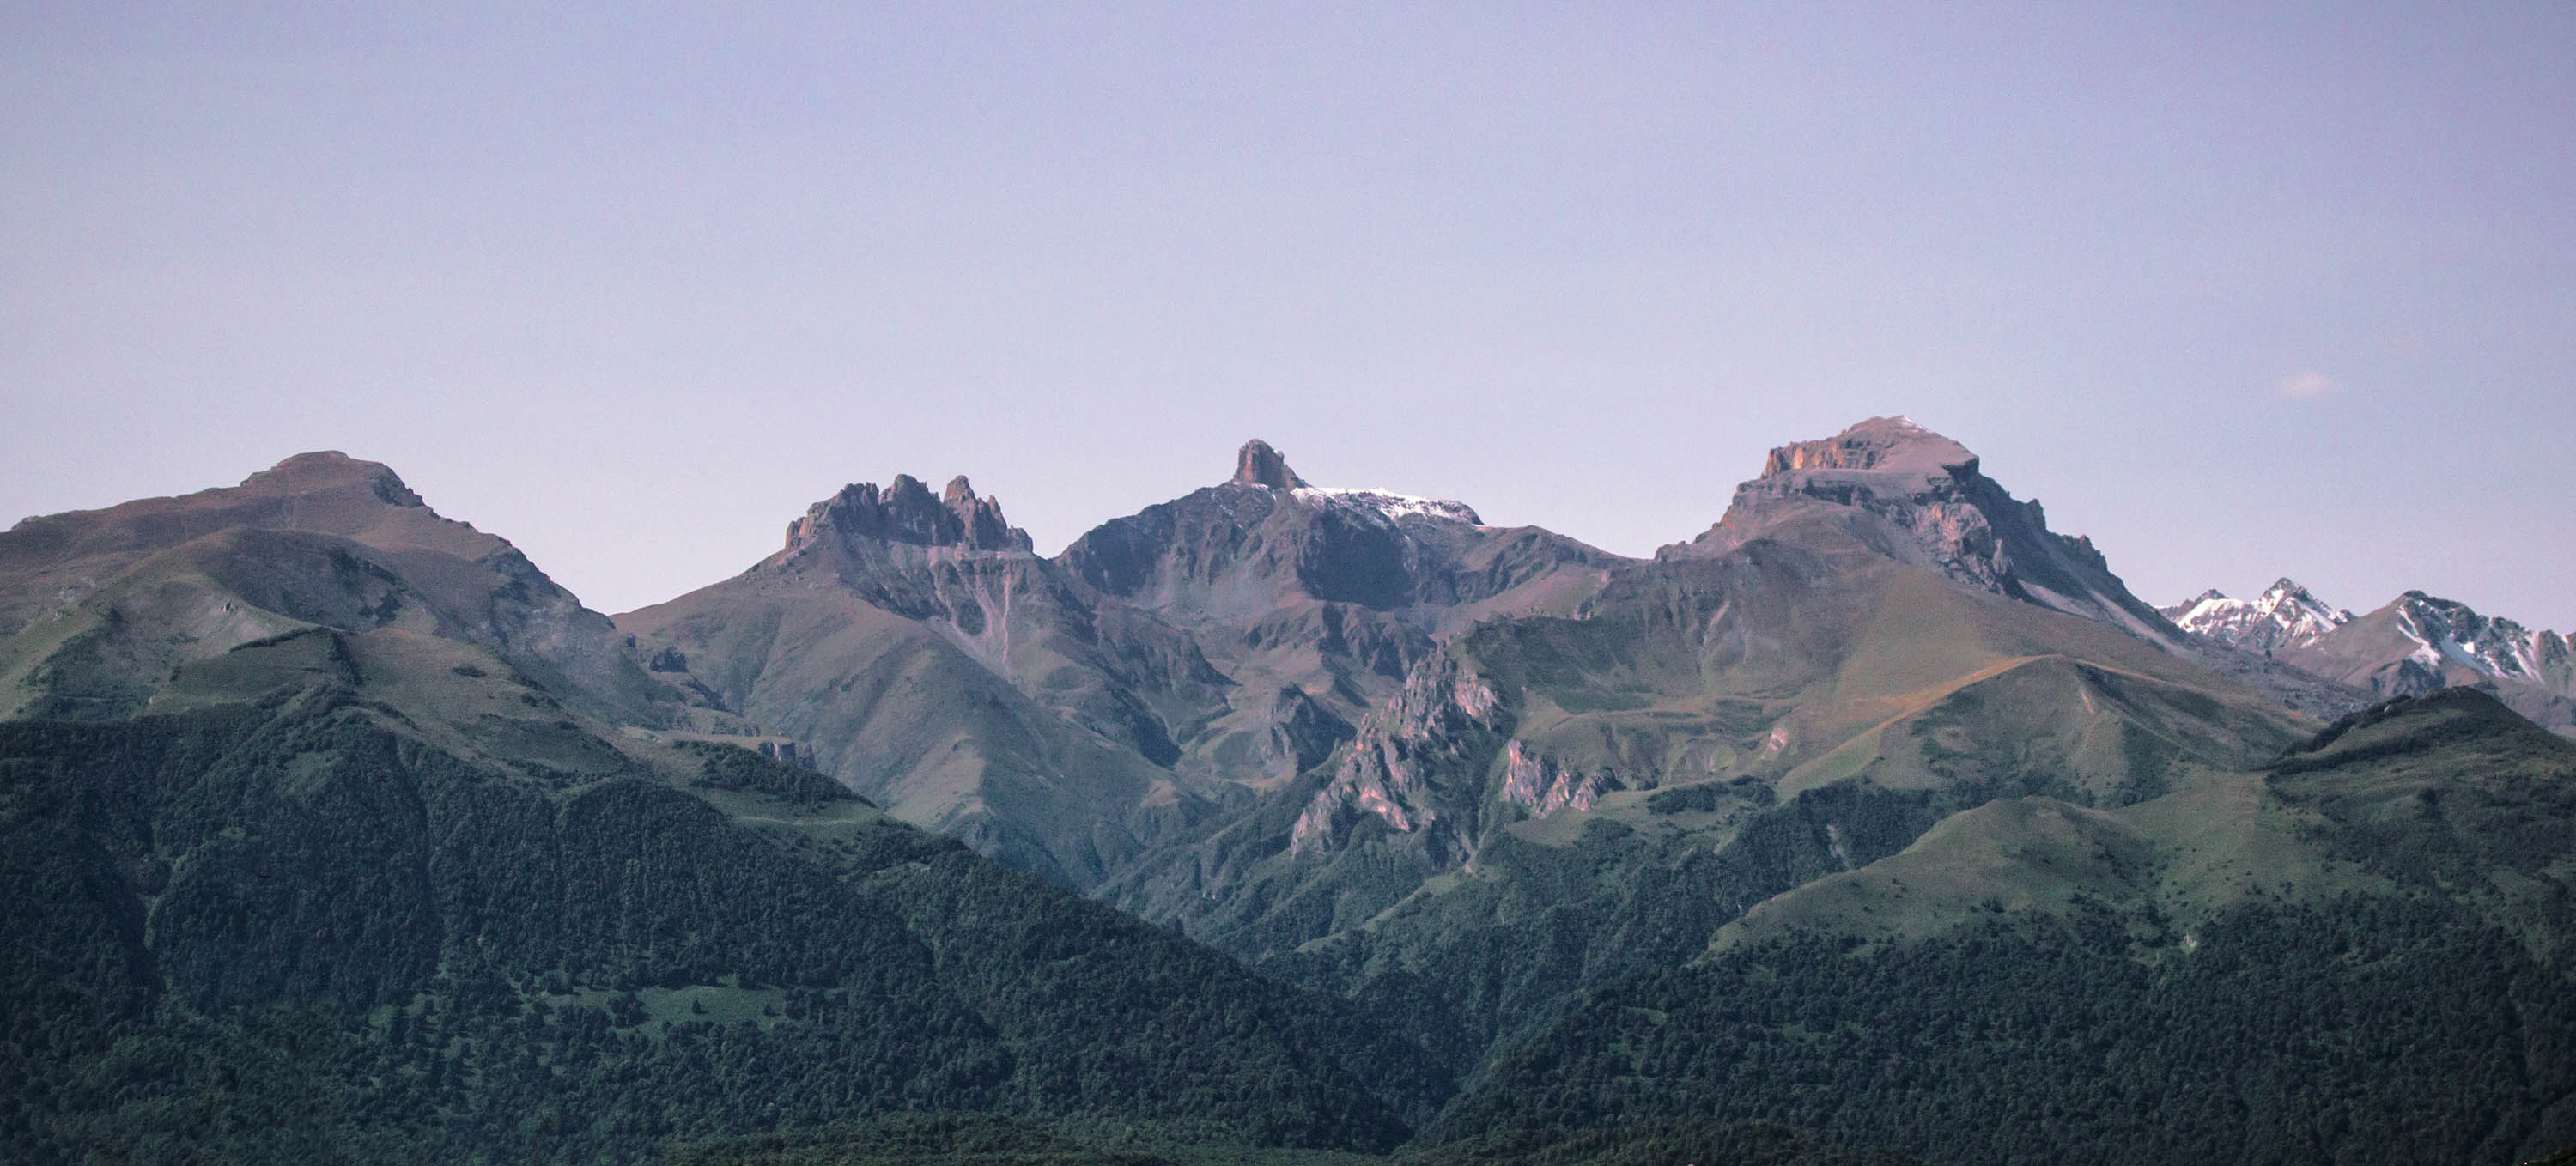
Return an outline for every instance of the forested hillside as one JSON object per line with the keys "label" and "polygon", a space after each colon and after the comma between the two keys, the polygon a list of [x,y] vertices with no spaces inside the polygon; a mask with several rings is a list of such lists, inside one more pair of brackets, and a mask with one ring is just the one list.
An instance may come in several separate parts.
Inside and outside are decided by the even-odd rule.
{"label": "forested hillside", "polygon": [[1472,1138],[1494,1127],[1594,1127],[1687,1116],[1779,1120],[1842,1138],[1956,1162],[2516,1162],[2576,1141],[2576,977],[2566,957],[2576,917],[2576,750],[2478,692],[2450,690],[2355,713],[2276,762],[2242,801],[2181,796],[2104,815],[1990,806],[1871,867],[1784,894],[1720,937],[1719,950],[1690,966],[1638,976],[1595,996],[1555,1027],[1511,1049],[1431,1130],[1432,1141]]}
{"label": "forested hillside", "polygon": [[8,869],[0,1138],[19,1160],[650,1160],[665,1139],[818,1124],[896,1109],[978,1110],[1153,1126],[1193,1140],[1386,1149],[1449,1090],[1411,1052],[1185,942],[888,820],[829,781],[725,745],[673,751],[679,763],[547,788],[457,759],[401,731],[399,715],[320,685],[255,703],[109,725],[0,724],[0,859]]}

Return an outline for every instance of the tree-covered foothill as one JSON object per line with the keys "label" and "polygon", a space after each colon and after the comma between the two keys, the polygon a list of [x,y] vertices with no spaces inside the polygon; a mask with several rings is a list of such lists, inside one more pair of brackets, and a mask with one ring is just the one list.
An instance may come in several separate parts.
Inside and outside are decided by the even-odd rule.
{"label": "tree-covered foothill", "polygon": [[0,1142],[9,1160],[650,1161],[667,1141],[817,1125],[895,1111],[972,1111],[1169,1127],[1173,1137],[1254,1145],[1390,1148],[1453,1087],[1405,1047],[1175,936],[994,866],[956,844],[892,823],[811,775],[726,747],[677,754],[700,763],[559,788],[500,775],[436,750],[342,690],[311,689],[255,704],[107,725],[0,723],[0,1072]]}
{"label": "tree-covered foothill", "polygon": [[1701,954],[1715,931],[1773,895],[1897,852],[1946,816],[1993,799],[2055,788],[2043,777],[2026,776],[2009,783],[1960,784],[1936,790],[1888,790],[1865,783],[1839,783],[1778,799],[1761,783],[1683,786],[1647,798],[1648,813],[1668,815],[1727,801],[1740,807],[1742,826],[1715,848],[1696,836],[1641,831],[1616,820],[1596,819],[1572,842],[1549,846],[1497,831],[1476,855],[1478,874],[1436,895],[1400,899],[1411,869],[1370,870],[1367,864],[1387,850],[1360,846],[1331,858],[1344,893],[1374,883],[1394,904],[1375,925],[1261,961],[1266,974],[1351,999],[1442,1059],[1459,1078],[1471,1077],[1502,1045],[1551,1021],[1581,994],[1633,975],[1681,965]]}
{"label": "tree-covered foothill", "polygon": [[[2286,754],[2242,794],[2082,818],[2082,829],[2123,837],[2134,856],[2091,875],[2053,867],[2070,888],[2062,902],[2028,895],[2027,875],[2084,835],[2070,810],[2026,818],[1981,809],[1983,823],[1928,838],[1879,877],[1818,883],[1769,905],[1787,928],[1680,966],[1639,973],[1588,995],[1555,1022],[1514,1041],[1424,1135],[1431,1144],[1469,1144],[1494,1128],[1609,1129],[1666,1120],[1774,1120],[1844,1141],[1957,1162],[2516,1162],[2576,1141],[2576,907],[2576,749],[2477,692],[2452,690],[2357,712]],[[1908,916],[1911,939],[1867,921],[1873,910]],[[1906,897],[1907,878],[1944,885],[1942,893]],[[2219,879],[2221,852],[2255,864]],[[2033,906],[2007,912],[2007,894]]]}
{"label": "tree-covered foothill", "polygon": [[1494,1127],[1588,1128],[1685,1117],[1776,1120],[1858,1144],[1895,1147],[1935,1161],[2017,1163],[2253,1162],[2306,1163],[2510,1162],[2533,1146],[2566,1142],[2576,1084],[2576,981],[2538,962],[2508,935],[2427,898],[2349,896],[2318,904],[2246,903],[2191,933],[2139,940],[2135,921],[2104,910],[1996,921],[1944,939],[1872,949],[1815,935],[1736,951],[1699,965],[1646,975],[1591,998],[1565,1021],[1511,1050],[1427,1135],[1435,1142],[1464,1141]]}

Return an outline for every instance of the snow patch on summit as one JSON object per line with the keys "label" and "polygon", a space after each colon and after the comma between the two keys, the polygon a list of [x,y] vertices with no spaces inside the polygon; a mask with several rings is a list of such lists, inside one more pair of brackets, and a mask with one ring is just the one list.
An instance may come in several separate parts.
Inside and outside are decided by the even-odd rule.
{"label": "snow patch on summit", "polygon": [[1358,489],[1299,486],[1290,491],[1293,496],[1310,504],[1346,507],[1375,513],[1390,521],[1408,517],[1426,517],[1452,520],[1482,526],[1481,518],[1472,508],[1461,502],[1408,495],[1379,489]]}

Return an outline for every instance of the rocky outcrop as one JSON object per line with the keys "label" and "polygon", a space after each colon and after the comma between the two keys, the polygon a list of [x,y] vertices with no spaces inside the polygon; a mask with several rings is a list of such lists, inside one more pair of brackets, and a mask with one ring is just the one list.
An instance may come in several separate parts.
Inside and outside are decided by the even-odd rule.
{"label": "rocky outcrop", "polygon": [[1590,769],[1568,768],[1515,738],[1506,745],[1501,797],[1507,803],[1528,809],[1534,816],[1544,817],[1565,809],[1583,810],[1591,808],[1602,793],[1628,788],[1616,772],[1603,768]]}
{"label": "rocky outcrop", "polygon": [[1291,852],[1301,854],[1343,846],[1366,819],[1374,818],[1396,832],[1415,835],[1431,852],[1435,865],[1471,856],[1479,839],[1484,773],[1511,720],[1493,686],[1453,657],[1441,653],[1414,669],[1391,702],[1364,717],[1352,746],[1331,781],[1311,799],[1291,830]]}

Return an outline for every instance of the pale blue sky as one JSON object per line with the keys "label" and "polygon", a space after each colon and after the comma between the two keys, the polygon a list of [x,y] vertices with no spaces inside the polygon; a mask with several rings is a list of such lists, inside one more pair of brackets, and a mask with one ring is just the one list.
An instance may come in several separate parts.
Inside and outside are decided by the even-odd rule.
{"label": "pale blue sky", "polygon": [[1705,528],[1770,446],[1898,411],[1962,440],[2064,532],[2090,534],[2142,597],[2168,603],[2212,584],[2245,595],[2285,572],[2357,610],[2416,586],[2547,627],[2576,628],[2576,67],[2576,5],[2141,6],[829,5],[739,13],[731,5],[435,6],[360,14],[334,4],[184,8],[10,3],[0,23],[0,520],[230,482],[298,450],[333,447],[392,464],[442,512],[508,536],[595,607],[622,611],[728,575],[774,549],[785,522],[846,481],[967,473],[1052,551],[1094,523],[1222,478],[1241,439],[1267,437],[1312,481],[1442,495],[1637,555]]}

